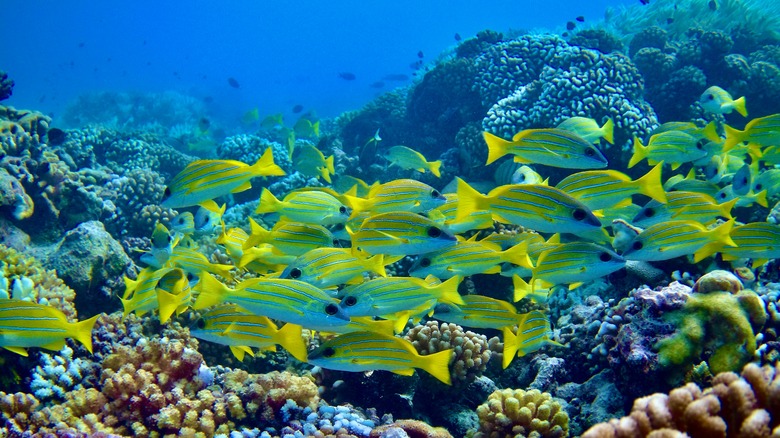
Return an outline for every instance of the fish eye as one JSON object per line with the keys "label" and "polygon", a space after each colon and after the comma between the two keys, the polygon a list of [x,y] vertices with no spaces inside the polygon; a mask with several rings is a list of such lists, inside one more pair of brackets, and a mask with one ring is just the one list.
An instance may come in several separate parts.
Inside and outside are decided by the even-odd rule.
{"label": "fish eye", "polygon": [[518,181],[522,182],[525,181],[525,177],[526,178],[524,174],[521,174],[518,180]]}
{"label": "fish eye", "polygon": [[328,358],[334,356],[336,352],[335,351],[332,347],[327,347],[329,348],[325,348],[322,352],[322,356],[326,358]]}
{"label": "fish eye", "polygon": [[643,214],[644,216],[649,218],[654,216],[655,212],[653,208],[646,208],[645,210],[644,208]]}
{"label": "fish eye", "polygon": [[343,301],[344,305],[351,307],[357,304],[357,298],[353,296],[347,296]]}
{"label": "fish eye", "polygon": [[331,303],[327,305],[326,304],[325,310],[326,314],[331,316],[337,314],[339,310],[338,306],[335,304]]}
{"label": "fish eye", "polygon": [[194,274],[193,274],[189,272],[186,275],[187,280],[190,281],[194,278]]}
{"label": "fish eye", "polygon": [[587,216],[586,212],[582,209],[581,208],[577,208],[573,210],[572,215],[572,216],[575,220],[580,221],[584,220]]}
{"label": "fish eye", "polygon": [[724,199],[727,197],[726,193],[724,192],[719,193],[719,198]]}
{"label": "fish eye", "polygon": [[208,223],[210,219],[207,215],[204,220],[204,222]]}
{"label": "fish eye", "polygon": [[420,260],[420,265],[424,268],[426,268],[430,266],[431,264],[431,260],[428,258],[424,258]]}
{"label": "fish eye", "polygon": [[631,246],[633,250],[640,250],[643,248],[643,244],[642,242],[637,240],[633,242],[632,246]]}
{"label": "fish eye", "polygon": [[589,157],[592,157],[596,155],[595,150],[591,148],[589,148],[585,150],[585,155]]}
{"label": "fish eye", "polygon": [[343,205],[339,207],[339,213],[342,214],[346,214],[347,210],[347,208]]}
{"label": "fish eye", "polygon": [[439,237],[442,233],[441,229],[437,227],[429,227],[427,231],[428,236],[434,238],[435,238]]}
{"label": "fish eye", "polygon": [[331,242],[333,247],[339,247],[340,245],[340,243],[338,239],[335,239]]}
{"label": "fish eye", "polygon": [[701,150],[702,149],[703,149],[705,144],[705,140],[703,139],[701,140],[699,140],[696,144],[696,148]]}
{"label": "fish eye", "polygon": [[170,243],[171,243],[173,239],[172,236],[168,235],[167,237],[167,241]]}
{"label": "fish eye", "polygon": [[204,319],[199,319],[196,323],[197,328],[202,329],[204,329],[206,325],[206,323]]}
{"label": "fish eye", "polygon": [[707,99],[710,100],[714,100],[715,98],[714,94],[708,94]]}
{"label": "fish eye", "polygon": [[602,252],[601,254],[600,252],[599,258],[602,262],[606,262],[611,260],[612,258],[610,254],[606,252]]}
{"label": "fish eye", "polygon": [[760,183],[757,183],[755,186],[754,190],[755,192],[759,192],[762,191],[763,187],[764,186]]}
{"label": "fish eye", "polygon": [[164,191],[164,197],[168,198],[171,194],[171,191],[169,187],[165,187],[167,188]]}
{"label": "fish eye", "polygon": [[292,268],[289,274],[290,276],[290,278],[297,279],[301,277],[302,273],[302,271],[298,268]]}
{"label": "fish eye", "polygon": [[436,190],[432,190],[431,195],[433,198],[437,198],[441,197],[441,196],[440,192]]}

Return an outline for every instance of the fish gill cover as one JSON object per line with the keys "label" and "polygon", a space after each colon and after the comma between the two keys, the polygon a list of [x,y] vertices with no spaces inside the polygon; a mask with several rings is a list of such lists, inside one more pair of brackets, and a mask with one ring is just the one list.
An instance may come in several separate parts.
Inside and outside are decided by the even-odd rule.
{"label": "fish gill cover", "polygon": [[[219,95],[194,87],[109,87],[73,97],[65,110],[51,113],[50,97],[29,101],[41,78],[16,72],[13,61],[0,76],[0,98],[19,107],[0,106],[0,359],[6,372],[0,379],[0,434],[247,436],[606,436],[675,431],[693,436],[771,436],[780,421],[773,393],[777,392],[780,202],[780,42],[777,6],[768,1],[643,1],[609,9],[603,21],[593,9],[574,7],[543,29],[446,30],[449,47],[439,55],[419,35],[401,69],[370,73],[357,62],[331,66],[329,90],[299,94],[276,86],[286,99],[227,100],[220,94],[253,93],[255,78],[220,68]],[[320,103],[333,91],[356,86],[370,90],[370,101],[334,110]],[[87,73],[64,60],[62,76],[88,81]],[[198,70],[180,68],[170,74],[179,82]],[[74,52],[90,50],[93,39],[74,43]]]}

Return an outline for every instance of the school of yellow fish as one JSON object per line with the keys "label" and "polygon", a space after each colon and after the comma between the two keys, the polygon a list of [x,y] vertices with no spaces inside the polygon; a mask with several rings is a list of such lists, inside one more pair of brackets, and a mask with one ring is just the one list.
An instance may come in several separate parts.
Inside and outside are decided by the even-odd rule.
{"label": "school of yellow fish", "polygon": [[[645,145],[636,138],[629,168],[645,160],[652,168],[637,180],[609,167],[598,146],[602,140],[612,143],[612,120],[600,125],[594,120],[575,116],[554,128],[523,130],[508,141],[485,132],[489,163],[503,159],[510,184],[499,184],[484,194],[457,177],[455,193],[443,193],[415,179],[368,182],[338,174],[331,187],[311,187],[295,190],[280,199],[264,188],[256,211],[268,228],[249,218],[245,228],[226,228],[220,219],[225,210],[214,199],[251,188],[251,178],[283,175],[269,148],[254,165],[228,160],[196,160],[170,181],[162,205],[174,208],[194,207],[196,211],[180,213],[167,228],[159,223],[152,237],[152,247],[141,259],[148,265],[135,280],[127,279],[122,301],[124,314],[158,312],[162,323],[190,308],[203,313],[191,333],[201,339],[227,345],[238,358],[282,346],[298,359],[325,368],[348,371],[386,370],[409,376],[419,367],[449,385],[452,350],[422,357],[400,334],[408,324],[430,317],[468,327],[500,329],[504,336],[504,368],[514,359],[553,343],[550,322],[542,311],[518,314],[514,302],[527,297],[544,305],[554,286],[574,288],[624,268],[626,261],[657,261],[690,255],[695,263],[719,252],[723,260],[756,266],[780,255],[780,226],[765,221],[737,225],[731,211],[757,203],[763,205],[780,190],[780,113],[751,120],[742,131],[723,125],[724,137],[714,122],[702,128],[692,123],[671,122],[658,127]],[[513,288],[503,300],[480,295],[462,295],[457,289],[464,277],[479,274],[511,276]],[[429,162],[419,151],[396,145],[384,157],[394,166],[440,176],[440,162]],[[333,159],[309,146],[289,153],[301,170],[331,182]],[[196,238],[213,235],[233,264],[214,264],[197,248]],[[571,169],[571,173],[553,186],[523,163]],[[386,267],[408,256],[414,257],[407,276],[388,276]],[[320,347],[307,352],[303,328],[324,333]],[[711,112],[744,111],[744,101],[712,108]],[[665,167],[673,170],[689,164],[691,172],[663,177]],[[514,226],[518,232],[496,233],[495,222]],[[634,204],[635,194],[650,199],[643,205]]]}

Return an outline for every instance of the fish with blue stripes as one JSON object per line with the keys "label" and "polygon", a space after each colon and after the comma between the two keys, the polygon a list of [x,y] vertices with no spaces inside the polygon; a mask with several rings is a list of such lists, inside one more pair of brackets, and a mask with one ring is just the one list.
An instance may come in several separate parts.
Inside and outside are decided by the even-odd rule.
{"label": "fish with blue stripes", "polygon": [[366,198],[347,196],[349,203],[353,210],[353,215],[367,211],[375,214],[398,211],[404,211],[418,213],[422,213],[446,204],[446,199],[440,192],[429,185],[412,179],[398,179],[371,187]]}
{"label": "fish with blue stripes", "polygon": [[698,222],[689,220],[669,221],[650,226],[638,234],[623,253],[623,257],[628,260],[649,261],[660,261],[693,254],[695,263],[720,251],[727,246],[736,247],[737,245],[729,236],[736,219],[732,219],[710,229]]}
{"label": "fish with blue stripes", "polygon": [[487,166],[507,154],[512,154],[514,161],[519,163],[547,165],[553,167],[583,169],[597,169],[607,167],[607,160],[600,150],[591,143],[574,133],[567,130],[555,128],[548,128],[544,129],[526,129],[514,135],[510,142],[486,131],[482,133],[488,148]]}
{"label": "fish with blue stripes", "polygon": [[298,190],[290,192],[281,200],[277,199],[270,191],[264,188],[261,194],[260,201],[255,213],[259,214],[278,213],[283,221],[319,224],[325,226],[333,224],[346,222],[350,216],[352,210],[331,194],[320,190]]}
{"label": "fish with blue stripes", "polygon": [[706,225],[713,223],[719,216],[728,219],[732,218],[731,210],[735,207],[737,199],[718,204],[714,198],[708,195],[696,192],[676,191],[667,193],[667,202],[663,204],[653,200],[644,205],[640,211],[631,221],[632,225],[645,228],[655,224],[672,220],[694,220]]}
{"label": "fish with blue stripes", "polygon": [[567,177],[554,186],[580,201],[592,210],[599,210],[607,208],[619,208],[632,204],[631,195],[640,194],[650,197],[660,203],[666,203],[666,195],[661,182],[661,164],[659,163],[645,175],[635,180],[620,172],[613,170],[598,170],[578,172]]}
{"label": "fish with blue stripes", "polygon": [[365,274],[377,275],[383,277],[387,276],[384,265],[384,258],[382,254],[367,257],[347,248],[315,248],[299,256],[288,265],[279,276],[279,278],[291,278],[297,280],[304,281],[322,289],[326,289],[345,284],[350,284],[362,282]]}
{"label": "fish with blue stripes", "polygon": [[92,354],[92,329],[100,315],[96,315],[86,320],[78,322],[69,322],[63,312],[50,305],[45,305],[17,299],[1,299],[0,304],[0,347],[24,356],[28,356],[26,349],[35,347],[58,351],[64,347],[66,338],[74,339],[83,345]]}
{"label": "fish with blue stripes", "polygon": [[370,254],[401,255],[415,255],[433,251],[450,246],[455,245],[457,241],[456,237],[435,221],[415,213],[399,211],[374,215],[365,220],[359,229],[355,232],[350,234],[353,249],[358,249]]}
{"label": "fish with blue stripes", "polygon": [[733,261],[740,259],[752,259],[752,267],[754,268],[763,264],[772,259],[780,258],[780,225],[764,222],[754,222],[736,226],[730,232],[729,236],[736,246],[726,246],[721,249],[722,260]]}
{"label": "fish with blue stripes", "polygon": [[295,256],[301,256],[312,249],[335,246],[335,238],[331,232],[321,225],[309,223],[280,221],[275,224],[272,229],[268,230],[264,228],[251,218],[249,218],[251,233],[242,246],[245,249],[262,244],[269,244],[276,248],[283,254]]}
{"label": "fish with blue stripes", "polygon": [[543,313],[539,311],[532,311],[524,315],[515,331],[512,327],[505,327],[502,329],[504,345],[503,352],[503,368],[507,368],[516,357],[522,357],[533,352],[538,350],[548,344],[561,346],[562,345],[550,339],[552,331],[548,317]]}

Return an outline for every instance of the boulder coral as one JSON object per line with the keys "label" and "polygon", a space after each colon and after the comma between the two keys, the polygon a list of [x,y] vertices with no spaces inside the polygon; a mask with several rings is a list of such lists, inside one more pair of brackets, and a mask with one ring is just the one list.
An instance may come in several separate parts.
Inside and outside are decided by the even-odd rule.
{"label": "boulder coral", "polygon": [[550,393],[543,393],[538,390],[505,389],[496,391],[489,396],[487,401],[476,409],[479,417],[480,427],[472,436],[478,438],[521,437],[531,436],[549,438],[567,437],[569,418],[567,413],[562,409],[561,404],[552,399]]}

